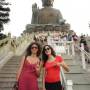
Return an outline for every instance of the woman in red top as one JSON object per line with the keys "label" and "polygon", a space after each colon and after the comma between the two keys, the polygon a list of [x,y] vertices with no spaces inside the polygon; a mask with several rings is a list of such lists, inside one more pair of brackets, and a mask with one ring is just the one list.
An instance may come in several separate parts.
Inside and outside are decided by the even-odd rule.
{"label": "woman in red top", "polygon": [[44,66],[43,71],[44,71],[43,74],[43,90],[46,90],[44,89],[49,90],[62,90],[61,82],[60,73],[60,66],[61,66],[67,71],[69,71],[69,69],[67,65],[64,61],[61,56],[56,56],[55,52],[51,46],[49,45],[45,45],[43,48],[42,54],[43,66]]}

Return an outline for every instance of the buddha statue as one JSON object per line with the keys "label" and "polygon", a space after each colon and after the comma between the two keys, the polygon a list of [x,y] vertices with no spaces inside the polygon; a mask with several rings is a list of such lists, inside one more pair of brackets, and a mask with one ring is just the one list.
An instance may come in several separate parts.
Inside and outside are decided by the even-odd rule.
{"label": "buddha statue", "polygon": [[42,2],[42,8],[39,8],[35,2],[32,6],[32,17],[31,24],[27,24],[26,26],[26,30],[22,32],[24,32],[24,33],[41,32],[46,31],[44,32],[51,31],[58,31],[63,33],[66,32],[67,33],[70,29],[70,24],[66,23],[65,20],[66,19],[63,19],[61,12],[57,9],[53,8],[53,4],[54,0],[41,0]]}
{"label": "buddha statue", "polygon": [[54,8],[53,9],[53,4],[54,0],[42,0],[42,4],[43,8],[39,9],[39,7],[38,9],[36,4],[33,5],[33,9],[32,12],[33,10],[32,20],[32,24],[63,24],[65,21],[62,16],[61,12],[58,10]]}

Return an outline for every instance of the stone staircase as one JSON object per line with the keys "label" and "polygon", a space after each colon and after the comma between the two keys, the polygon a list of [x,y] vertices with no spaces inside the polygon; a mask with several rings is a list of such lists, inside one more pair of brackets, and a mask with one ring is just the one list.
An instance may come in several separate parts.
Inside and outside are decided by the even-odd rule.
{"label": "stone staircase", "polygon": [[[73,90],[90,90],[90,72],[86,72],[88,71],[82,69],[81,64],[81,62],[77,56],[73,57],[66,55],[62,55],[65,60],[65,62],[69,65],[70,69],[70,72],[68,73],[65,72],[66,79],[68,80],[72,80],[73,82]],[[20,59],[21,61],[21,56],[13,56],[3,67],[0,71],[0,90],[12,90],[13,85],[16,80],[16,73],[19,67]],[[38,79],[39,83],[39,87],[41,88],[42,86],[41,77]]]}
{"label": "stone staircase", "polygon": [[[16,73],[19,67],[19,64],[21,60],[21,56],[13,56],[12,58],[8,60],[8,62],[4,65],[0,71],[0,90],[12,90],[12,88],[16,80]],[[42,84],[41,80],[43,80],[41,78],[42,74],[38,80],[39,84],[39,88],[42,88]],[[41,71],[41,73],[42,73],[42,72]]]}
{"label": "stone staircase", "polygon": [[21,56],[14,56],[10,59],[9,60],[3,67],[0,71],[0,90],[12,90],[13,84],[14,86],[14,82],[16,81],[16,73],[19,67],[19,63],[21,59],[20,60]]}
{"label": "stone staircase", "polygon": [[[68,64],[70,68],[70,72],[66,73],[65,71],[65,75],[67,80],[72,80],[73,82],[73,90],[90,90],[90,72],[86,71],[88,70],[83,70],[81,65],[80,54],[76,54],[72,59],[68,59],[64,61]],[[90,65],[89,64],[89,66],[90,66]]]}

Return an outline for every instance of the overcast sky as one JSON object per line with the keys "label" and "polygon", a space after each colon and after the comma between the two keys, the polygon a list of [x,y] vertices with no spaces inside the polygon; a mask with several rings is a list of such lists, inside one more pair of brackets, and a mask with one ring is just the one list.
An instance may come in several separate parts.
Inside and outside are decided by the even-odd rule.
{"label": "overcast sky", "polygon": [[[88,24],[90,21],[90,0],[54,0],[54,4],[53,7],[59,9],[62,14],[64,19],[66,19],[66,23],[67,22],[71,25],[71,29],[74,30],[79,36],[81,33],[85,34],[89,34],[90,36],[90,30],[88,26]],[[26,29],[25,28],[26,24],[30,24],[31,23],[32,9],[32,5],[35,1],[37,3],[40,8],[42,8],[42,5],[41,0],[5,0],[8,1],[12,4],[10,7],[11,8],[10,17],[11,21],[6,25],[5,26],[4,34],[5,33],[11,32],[12,34],[12,36],[19,36],[22,31]]]}

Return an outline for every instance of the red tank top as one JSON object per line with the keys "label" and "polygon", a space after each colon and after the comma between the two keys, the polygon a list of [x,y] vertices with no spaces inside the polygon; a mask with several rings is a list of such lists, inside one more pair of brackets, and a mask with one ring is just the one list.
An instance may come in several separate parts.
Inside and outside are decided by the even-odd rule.
{"label": "red tank top", "polygon": [[54,61],[50,62],[46,62],[45,67],[45,73],[46,71],[45,76],[45,82],[54,82],[61,81],[60,78],[60,67],[58,66],[53,65],[56,63],[54,62],[62,62],[63,60],[61,56],[56,56]]}

